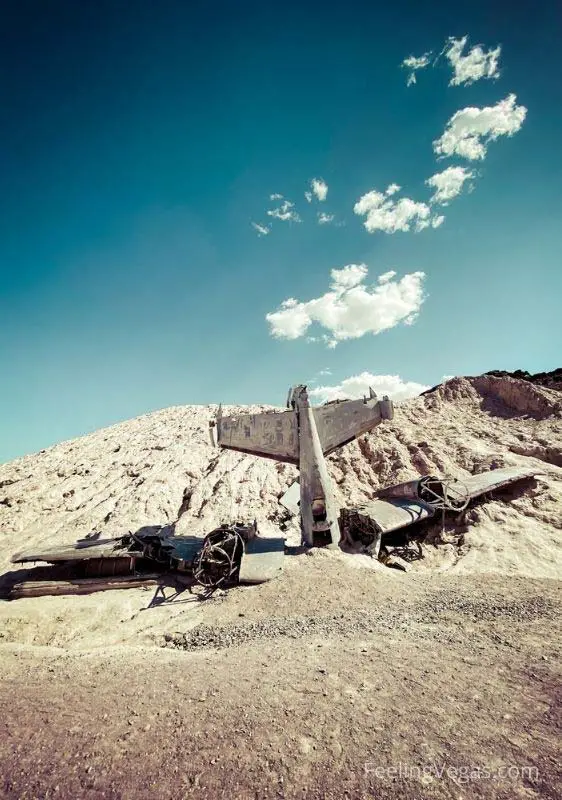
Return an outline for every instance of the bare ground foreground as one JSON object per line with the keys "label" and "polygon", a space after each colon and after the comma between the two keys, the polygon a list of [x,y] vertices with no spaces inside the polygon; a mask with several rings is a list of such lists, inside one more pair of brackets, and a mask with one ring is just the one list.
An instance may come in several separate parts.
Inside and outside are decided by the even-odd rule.
{"label": "bare ground foreground", "polygon": [[[154,588],[0,602],[0,795],[7,798],[538,798],[560,798],[560,555],[562,540],[562,393],[518,380],[487,376],[454,380],[398,408],[394,420],[329,458],[341,504],[352,504],[372,496],[379,486],[428,472],[460,477],[505,465],[537,466],[542,471],[536,481],[473,509],[463,530],[450,525],[439,545],[424,545],[424,558],[403,574],[362,557],[319,550],[287,557],[283,577],[266,585],[235,588],[204,603],[185,591],[154,604]],[[172,525],[177,533],[206,532],[222,521],[256,516],[262,533],[277,534],[282,517],[276,500],[295,476],[294,468],[210,448],[206,427],[213,408],[179,407],[151,414],[0,466],[0,573],[13,569],[8,558],[17,550],[72,541],[94,531],[113,536],[150,524]],[[289,523],[288,542],[296,541],[296,526]]]}

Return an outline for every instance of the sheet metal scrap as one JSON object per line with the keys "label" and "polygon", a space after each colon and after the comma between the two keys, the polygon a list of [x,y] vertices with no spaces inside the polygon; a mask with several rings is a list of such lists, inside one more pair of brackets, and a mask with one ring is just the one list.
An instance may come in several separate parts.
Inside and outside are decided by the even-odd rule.
{"label": "sheet metal scrap", "polygon": [[[81,593],[141,584],[150,576],[151,581],[165,573],[188,573],[209,592],[219,587],[239,582],[253,584],[270,580],[282,572],[284,553],[284,539],[280,537],[267,539],[259,537],[255,521],[252,525],[237,524],[220,526],[204,538],[192,536],[176,537],[157,527],[148,527],[115,539],[84,539],[70,545],[42,548],[16,553],[11,560],[13,564],[28,564],[34,562],[46,562],[54,565],[49,576],[42,581],[28,581],[28,588],[32,595],[58,593]],[[7,597],[26,596],[26,586],[20,583],[15,593],[13,585]],[[61,580],[48,580],[56,569]]]}
{"label": "sheet metal scrap", "polygon": [[376,499],[353,509],[342,509],[340,520],[343,542],[349,547],[378,557],[385,536],[433,517],[440,511],[444,514],[459,514],[475,499],[516,482],[534,477],[540,470],[514,467],[495,470],[457,480],[449,480],[432,476],[427,476],[380,490]]}

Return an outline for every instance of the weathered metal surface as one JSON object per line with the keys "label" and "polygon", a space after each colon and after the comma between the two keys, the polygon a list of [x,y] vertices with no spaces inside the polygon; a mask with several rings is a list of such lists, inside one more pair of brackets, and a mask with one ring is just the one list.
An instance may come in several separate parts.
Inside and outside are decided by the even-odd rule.
{"label": "weathered metal surface", "polygon": [[366,433],[379,424],[384,419],[393,419],[393,408],[392,403],[386,396],[382,401],[378,401],[375,396],[367,400],[343,401],[314,408],[314,415],[324,455],[328,454]]}
{"label": "weathered metal surface", "polygon": [[433,516],[435,511],[431,508],[413,500],[396,498],[391,500],[377,499],[363,505],[356,510],[361,514],[369,517],[383,534],[402,528]]}
{"label": "weathered metal surface", "polygon": [[241,560],[239,575],[240,583],[256,584],[265,582],[279,576],[282,572],[283,568],[285,543],[283,538],[268,538],[254,537],[245,543],[244,553]]}
{"label": "weathered metal surface", "polygon": [[225,417],[219,413],[216,419],[217,441],[218,445],[227,448],[268,458],[291,463],[297,463],[299,456],[299,445],[296,414],[292,411],[278,413],[274,412]]}
{"label": "weathered metal surface", "polygon": [[12,586],[8,596],[9,600],[29,597],[37,597],[49,595],[66,595],[89,594],[94,592],[157,585],[162,578],[156,574],[146,574],[137,576],[124,576],[108,578],[95,578],[77,579],[65,581],[25,581]]}
{"label": "weathered metal surface", "polygon": [[167,540],[171,548],[170,553],[171,558],[188,563],[192,563],[196,555],[202,548],[204,540],[202,537],[188,536],[183,537],[171,537]]}
{"label": "weathered metal surface", "polygon": [[285,507],[292,515],[297,516],[300,511],[300,484],[296,480],[279,500],[279,503]]}
{"label": "weathered metal surface", "polygon": [[97,558],[115,557],[125,554],[127,550],[123,545],[122,538],[100,540],[81,540],[73,544],[50,547],[46,547],[20,552],[13,555],[11,559],[11,563],[25,563],[42,561],[52,563]]}
{"label": "weathered metal surface", "polygon": [[462,482],[466,485],[469,495],[471,499],[521,480],[533,477],[540,473],[540,470],[531,468],[519,467],[509,467],[511,468],[498,469],[464,478]]}

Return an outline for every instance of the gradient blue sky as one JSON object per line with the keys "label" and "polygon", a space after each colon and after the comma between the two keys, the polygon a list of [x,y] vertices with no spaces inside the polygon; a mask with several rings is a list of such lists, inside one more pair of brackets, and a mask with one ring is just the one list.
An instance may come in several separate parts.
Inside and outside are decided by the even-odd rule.
{"label": "gradient blue sky", "polygon": [[[562,86],[560,66],[561,11],[556,2],[504,3],[244,2],[24,2],[4,4],[0,35],[1,83],[0,173],[5,188],[0,196],[0,462],[156,408],[188,403],[282,403],[289,384],[313,380],[327,366],[332,384],[364,370],[434,385],[445,374],[475,374],[492,368],[544,370],[560,366],[562,268]],[[367,191],[397,182],[414,198],[422,194],[423,181],[439,169],[431,145],[455,110],[493,104],[513,91],[529,113],[519,133],[491,143],[473,192],[460,195],[447,210],[444,226],[419,233],[367,234],[352,204]],[[425,271],[427,297],[416,323],[326,348],[324,344],[272,339],[264,316],[288,297],[309,300],[327,291],[330,269],[365,262],[372,278],[393,268],[400,274]],[[421,71],[416,86],[406,87],[402,59],[440,48],[447,37],[468,34],[472,44],[502,45],[501,78],[451,88],[445,66]],[[275,223],[269,236],[258,238],[249,221],[263,221],[271,192],[280,192],[299,204],[303,224]],[[347,221],[344,227],[318,226],[302,195],[312,176],[322,176],[330,186],[326,208]]]}

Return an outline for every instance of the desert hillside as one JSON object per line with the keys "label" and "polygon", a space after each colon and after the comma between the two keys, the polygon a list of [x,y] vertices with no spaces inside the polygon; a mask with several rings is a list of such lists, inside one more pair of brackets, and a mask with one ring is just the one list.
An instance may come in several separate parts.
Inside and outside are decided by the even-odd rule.
{"label": "desert hillside", "polygon": [[[408,574],[391,570],[365,557],[325,551],[286,557],[283,577],[262,586],[237,587],[206,602],[167,587],[164,602],[149,588],[79,596],[0,601],[0,657],[4,677],[0,690],[0,772],[5,797],[171,798],[260,797],[556,797],[559,584],[562,543],[562,392],[527,381],[489,375],[454,379],[396,408],[395,418],[328,458],[341,505],[359,503],[384,485],[428,473],[459,477],[513,464],[540,468],[537,480],[472,509],[462,532],[449,525],[439,545],[430,544]],[[207,427],[217,407],[184,406],[161,410],[0,466],[0,572],[11,570],[10,555],[19,550],[74,541],[96,531],[111,537],[149,525],[166,525],[179,534],[208,532],[220,522],[256,518],[262,534],[277,534],[282,523],[290,544],[300,539],[296,521],[287,521],[277,499],[297,476],[294,467],[212,448]],[[377,764],[448,764],[453,768],[482,763],[532,766],[534,773],[466,786],[453,776],[382,777],[372,771]],[[225,407],[226,414],[264,409],[255,407]]]}

